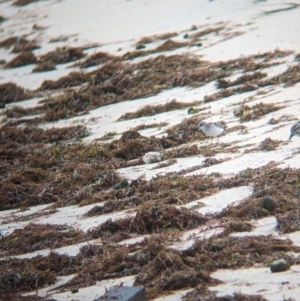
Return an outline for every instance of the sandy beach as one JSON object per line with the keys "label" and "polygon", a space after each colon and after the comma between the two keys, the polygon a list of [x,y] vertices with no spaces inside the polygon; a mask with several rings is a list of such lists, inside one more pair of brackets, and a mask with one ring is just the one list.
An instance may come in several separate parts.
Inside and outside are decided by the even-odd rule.
{"label": "sandy beach", "polygon": [[[114,286],[145,286],[147,300],[166,301],[184,300],[287,301],[297,300],[300,292],[299,268],[300,240],[300,138],[296,125],[292,136],[290,128],[299,121],[300,61],[300,2],[265,0],[247,1],[85,0],[10,0],[0,2],[0,300],[50,301],[95,300]],[[199,128],[199,123],[216,124],[211,137]],[[272,271],[277,260],[284,262],[279,272]]]}

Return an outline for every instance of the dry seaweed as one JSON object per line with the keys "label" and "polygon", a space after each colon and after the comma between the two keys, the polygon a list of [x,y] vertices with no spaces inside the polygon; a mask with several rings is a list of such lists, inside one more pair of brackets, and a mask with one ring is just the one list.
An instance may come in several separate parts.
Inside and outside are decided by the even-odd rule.
{"label": "dry seaweed", "polygon": [[158,40],[164,40],[169,39],[178,35],[178,33],[176,32],[169,32],[171,33],[166,33],[158,35],[157,35],[146,37],[141,38],[137,43],[136,41],[136,46],[146,44],[148,44]]}
{"label": "dry seaweed", "polygon": [[[276,167],[272,162],[269,164],[257,169],[249,169],[242,171],[239,175],[239,177],[251,179],[253,186],[253,190],[252,195],[244,200],[236,206],[229,206],[217,215],[219,217],[230,216],[231,218],[247,220],[256,219],[272,215],[277,216],[291,212],[297,211],[297,201],[295,196],[300,175],[299,170],[290,168],[281,169]],[[267,206],[268,202],[264,199],[273,199],[271,206]]]}
{"label": "dry seaweed", "polygon": [[5,64],[5,68],[14,68],[32,64],[36,63],[37,60],[35,56],[32,52],[26,51],[28,52],[22,52],[14,58]]}
{"label": "dry seaweed", "polygon": [[105,141],[113,139],[117,133],[115,132],[109,132],[107,133],[103,136],[99,138],[97,138],[97,141]]}
{"label": "dry seaweed", "polygon": [[[297,203],[295,207],[296,210],[289,212],[283,215],[276,216],[277,222],[277,228],[280,232],[281,233],[289,233],[293,232],[298,231],[300,230],[300,212],[299,214],[300,208],[300,201],[298,205]],[[298,204],[298,201],[294,201],[297,202]]]}
{"label": "dry seaweed", "polygon": [[13,5],[20,6],[24,6],[34,2],[40,1],[38,0],[16,0],[18,1],[14,1],[13,4]]}
{"label": "dry seaweed", "polygon": [[219,283],[219,281],[212,279],[207,272],[202,269],[196,269],[186,263],[179,252],[174,250],[165,250],[163,249],[157,253],[155,257],[151,260],[149,260],[147,264],[143,266],[135,281],[135,285],[144,285],[147,289],[147,298],[151,299],[155,297],[159,294],[164,291],[176,290],[186,288],[194,287],[199,284],[205,283],[207,285],[211,285]]}
{"label": "dry seaweed", "polygon": [[[290,241],[277,240],[271,237],[244,237],[240,238],[228,237],[213,237],[209,239],[201,241],[197,241],[193,247],[181,253],[177,251],[169,249],[165,247],[167,236],[163,235],[152,235],[137,246],[128,247],[115,245],[106,245],[102,246],[90,245],[83,247],[77,257],[85,260],[84,266],[73,279],[61,287],[62,291],[76,287],[84,287],[92,285],[104,279],[113,278],[129,275],[137,275],[135,283],[146,287],[148,298],[153,298],[165,291],[169,291],[174,289],[194,287],[201,287],[203,292],[209,286],[220,282],[211,278],[209,273],[218,269],[244,267],[248,267],[258,264],[266,264],[274,259],[279,257],[284,259],[291,263],[294,261],[293,257],[283,252],[292,251],[296,252],[299,248],[293,246]],[[110,232],[112,225],[117,225],[111,222],[107,225]],[[186,276],[190,280],[186,282]],[[87,259],[92,257],[92,261]]]}
{"label": "dry seaweed", "polygon": [[[7,132],[3,132],[0,156],[2,160],[1,165],[0,204],[1,209],[17,208],[26,206],[56,202],[61,205],[66,204],[77,203],[89,197],[94,193],[112,187],[121,180],[112,168],[110,164],[107,166],[104,165],[112,156],[105,147],[94,144],[87,145],[79,143],[72,145],[68,145],[60,143],[50,145],[38,144],[40,143],[32,144],[32,136],[38,141],[49,141],[53,140],[75,138],[79,134],[86,130],[80,127],[76,129],[72,127],[68,129],[51,129],[44,131],[42,135],[28,127],[30,135],[23,134],[22,136],[18,135],[18,129],[7,129]],[[12,140],[23,139],[22,144],[12,141],[6,140],[7,133],[10,135]],[[40,169],[45,170],[47,177],[40,177]],[[19,134],[25,129],[20,128]]]}
{"label": "dry seaweed", "polygon": [[[61,276],[71,274],[78,271],[79,265],[80,263],[84,268],[84,264],[79,255],[78,258],[70,257],[66,254],[60,255],[51,251],[48,256],[41,256],[39,255],[30,259],[23,259],[11,258],[2,263],[0,267],[0,276],[2,280],[0,286],[1,297],[6,292],[12,292],[25,291],[42,288],[49,285],[54,284],[57,276]],[[35,300],[44,300],[42,299],[38,299],[32,298]],[[32,299],[27,299],[31,301]]]}
{"label": "dry seaweed", "polygon": [[63,225],[52,225],[48,224],[44,225],[29,224],[22,229],[16,229],[12,234],[5,238],[0,240],[0,253],[2,258],[9,255],[14,255],[27,253],[48,248],[57,248],[81,242],[87,240],[86,234],[82,231]]}
{"label": "dry seaweed", "polygon": [[240,122],[243,122],[257,119],[271,112],[274,112],[284,107],[273,104],[270,104],[260,103],[252,106],[250,106],[243,104],[238,108],[234,110],[234,115],[240,118]]}
{"label": "dry seaweed", "polygon": [[214,271],[218,269],[230,269],[244,267],[249,267],[259,263],[264,265],[278,258],[284,258],[288,262],[294,262],[293,256],[287,254],[284,252],[293,251],[297,251],[299,247],[294,246],[290,240],[283,241],[279,239],[276,239],[271,236],[241,237],[233,237],[229,236],[217,238],[215,237],[202,241],[196,241],[192,248],[184,252],[184,255],[187,256],[185,262],[193,267],[197,270]]}
{"label": "dry seaweed", "polygon": [[[97,205],[88,211],[88,212],[84,215],[88,217],[105,214],[122,210],[131,209],[137,206],[143,202],[143,199],[138,197],[132,197],[128,198],[123,198],[116,200],[110,200],[106,201],[104,205],[101,206]],[[127,191],[125,195],[129,192],[130,191],[133,195],[135,191],[134,187]]]}
{"label": "dry seaweed", "polygon": [[[271,66],[277,63],[267,61],[287,53],[280,53],[274,54],[266,53],[264,57],[271,57],[265,62],[261,62],[257,63],[253,57],[246,58],[218,63],[212,63],[201,61],[197,57],[185,55],[161,56],[150,58],[135,64],[111,60],[95,71],[85,75],[83,79],[76,83],[76,85],[83,83],[89,78],[88,83],[76,91],[78,101],[75,104],[69,101],[69,96],[65,98],[60,110],[68,111],[68,115],[73,116],[92,109],[126,100],[130,100],[157,94],[163,90],[181,86],[199,87],[207,83],[218,79],[221,83],[221,79],[231,75],[238,70],[253,71]],[[262,86],[277,84],[280,78],[280,83],[291,81],[291,76],[295,76],[298,71],[292,69],[276,79],[271,79],[264,81],[259,78],[265,75],[259,72],[242,77],[237,81],[245,83],[232,88],[223,89],[215,94],[206,96],[205,101],[211,101],[238,93],[255,90]],[[55,110],[55,113],[48,114],[47,121],[56,120],[60,118],[67,118],[65,113],[61,114]],[[54,84],[53,88],[60,88],[67,86],[72,86],[71,84],[63,85],[60,84],[56,87]],[[248,77],[254,78],[247,82]],[[40,91],[47,87],[41,86]],[[49,119],[50,116],[55,119]]]}
{"label": "dry seaweed", "polygon": [[215,27],[210,27],[206,29],[198,31],[190,35],[191,38],[193,39],[197,39],[209,34],[214,33],[218,34],[220,31],[224,30],[224,26],[219,26]]}
{"label": "dry seaweed", "polygon": [[[204,290],[203,287],[198,287],[193,290],[193,291],[186,294],[182,299],[184,301],[199,301],[199,296],[201,296],[201,301],[266,301],[268,300],[259,295],[248,295],[241,293],[233,293],[232,295],[228,295],[222,296],[217,297],[215,292],[207,291],[209,290]],[[283,300],[286,301],[288,300]],[[294,300],[289,300],[292,301]]]}
{"label": "dry seaweed", "polygon": [[250,223],[243,221],[232,221],[231,223],[230,221],[229,227],[230,231],[237,232],[249,232],[251,231],[253,227]]}
{"label": "dry seaweed", "polygon": [[[176,229],[180,230],[187,229],[191,229],[205,223],[207,219],[199,213],[191,211],[185,208],[178,209],[173,207],[174,206],[160,204],[162,205],[147,206],[149,207],[139,210],[134,218],[127,218],[115,221],[109,220],[99,226],[88,231],[88,235],[94,238],[99,238],[106,239],[108,238],[113,241],[117,241],[125,239],[123,235],[120,238],[120,232],[123,232],[127,234],[129,239],[129,233],[146,234],[158,233],[166,231],[168,229]],[[118,235],[116,238],[116,232]]]}
{"label": "dry seaweed", "polygon": [[31,71],[34,72],[40,72],[51,71],[56,69],[56,65],[51,61],[45,61],[47,62],[42,62],[37,64],[37,66]]}
{"label": "dry seaweed", "polygon": [[7,103],[19,101],[31,98],[34,96],[33,92],[25,89],[21,87],[16,85],[15,83],[9,82],[7,83],[0,84],[0,88],[1,102]]}
{"label": "dry seaweed", "polygon": [[176,99],[174,99],[164,104],[152,106],[153,105],[148,105],[136,111],[137,112],[127,113],[123,114],[118,120],[118,121],[123,120],[125,120],[137,118],[148,116],[152,116],[161,113],[184,108],[195,105],[198,105],[202,103],[198,101],[196,101],[189,103],[178,102]]}
{"label": "dry seaweed", "polygon": [[189,146],[185,146],[169,150],[165,153],[164,157],[169,158],[182,158],[187,157],[194,156],[199,154],[199,150],[198,146],[194,144],[194,145]]}
{"label": "dry seaweed", "polygon": [[90,77],[89,75],[82,72],[75,72],[75,71],[57,80],[45,80],[41,85],[38,90],[44,91],[45,90],[51,90],[62,89],[81,85],[89,81]]}
{"label": "dry seaweed", "polygon": [[157,47],[153,50],[151,52],[153,53],[165,51],[170,51],[179,48],[188,46],[188,44],[187,43],[172,41],[174,40],[167,40],[162,44]]}
{"label": "dry seaweed", "polygon": [[[26,228],[0,240],[4,253],[11,250],[22,253],[29,250],[66,245],[96,237],[101,237],[103,246],[86,245],[75,258],[52,253],[48,256],[25,260],[11,259],[0,265],[0,277],[5,280],[0,287],[1,293],[33,290],[50,285],[57,276],[78,273],[62,290],[77,287],[86,287],[104,279],[111,279],[128,275],[137,275],[137,283],[145,285],[148,297],[153,298],[176,289],[196,287],[208,295],[206,286],[218,283],[208,275],[217,269],[247,267],[257,264],[265,265],[279,257],[293,264],[294,260],[286,251],[300,251],[288,241],[275,240],[271,237],[239,238],[227,237],[231,231],[250,231],[251,225],[247,220],[273,215],[277,217],[279,230],[285,233],[298,230],[298,203],[299,170],[277,168],[273,164],[257,169],[248,169],[229,179],[205,174],[189,177],[179,176],[188,170],[154,178],[148,182],[142,179],[132,180],[128,187],[118,190],[110,189],[121,180],[115,169],[140,164],[143,154],[149,150],[159,151],[169,159],[195,155],[199,153],[210,156],[218,151],[233,151],[225,144],[216,149],[194,145],[188,147],[180,145],[206,138],[197,130],[198,116],[194,116],[169,129],[165,138],[145,137],[134,131],[124,132],[121,138],[109,143],[97,144],[75,143],[87,133],[84,127],[72,128],[65,132],[57,129],[43,130],[36,127],[19,128],[8,122],[1,130],[1,157],[0,209],[25,208],[34,204],[53,203],[53,208],[72,204],[105,203],[96,206],[88,212],[89,216],[130,209],[137,212],[135,217],[114,221],[110,220],[84,235],[80,231],[56,229],[41,230],[37,225]],[[198,85],[230,75],[234,70],[258,68],[252,61],[228,62],[227,71],[218,69],[215,75],[208,70],[213,64],[197,61],[195,65],[182,58],[182,70],[179,56],[172,61],[165,58],[166,63],[152,59],[134,65],[112,62],[92,73],[86,86],[62,96],[60,101],[55,98],[45,100],[35,111],[45,110],[48,121],[80,114],[95,106],[151,94],[176,85]],[[166,245],[177,239],[179,231],[195,228],[207,222],[207,218],[187,209],[177,209],[173,205],[182,205],[212,194],[222,189],[253,184],[253,194],[238,205],[210,217],[220,219],[226,230],[220,235],[207,240],[197,241],[195,246],[181,253],[167,249]],[[120,246],[115,243],[139,234],[152,234],[150,238],[132,246]],[[35,110],[13,108],[6,111],[13,118],[34,114]],[[198,168],[223,162],[209,156]],[[263,300],[253,296],[235,295],[233,300]],[[258,57],[265,62],[284,54],[273,54]],[[297,69],[283,76],[284,82],[289,82],[291,74],[297,76]],[[265,198],[273,199],[271,206],[266,206]],[[247,77],[240,77],[236,84],[247,81]],[[164,74],[164,67],[170,68],[168,74]],[[231,131],[239,130],[243,127],[232,127]]]}
{"label": "dry seaweed", "polygon": [[176,145],[180,145],[189,142],[195,141],[202,140],[206,138],[205,134],[203,134],[203,132],[198,130],[199,116],[195,116],[197,117],[191,117],[184,120],[180,123],[166,130],[167,134],[167,139],[176,142]]}
{"label": "dry seaweed", "polygon": [[[87,113],[88,102],[86,100],[85,95],[80,95],[73,91],[71,92],[62,94],[53,98],[48,98],[43,101],[44,105],[43,107],[46,111],[42,119],[46,121],[53,121],[65,118],[69,118],[80,113]],[[43,83],[48,86],[48,84],[57,86],[58,82],[47,81]],[[63,84],[68,83],[69,77],[67,77],[64,81],[58,84]]]}
{"label": "dry seaweed", "polygon": [[118,60],[118,58],[113,56],[108,53],[104,52],[97,52],[87,57],[86,59],[79,63],[75,63],[74,66],[78,66],[81,68],[86,68],[90,67],[95,66],[106,63],[111,60]]}
{"label": "dry seaweed", "polygon": [[260,150],[266,151],[270,151],[274,150],[280,145],[281,141],[275,140],[270,139],[272,138],[267,138],[261,142],[259,146]]}
{"label": "dry seaweed", "polygon": [[161,123],[145,124],[139,125],[131,129],[134,131],[139,131],[157,127],[158,129],[162,129],[161,128],[166,126],[169,124],[166,122],[159,122]]}
{"label": "dry seaweed", "polygon": [[82,48],[71,47],[65,46],[66,47],[61,47],[57,48],[53,51],[47,53],[38,58],[38,62],[40,63],[49,61],[55,64],[61,64],[70,62],[78,60],[84,57],[85,53],[83,52]]}
{"label": "dry seaweed", "polygon": [[[41,107],[39,108],[38,106],[33,108],[26,108],[19,106],[15,105],[5,110],[4,113],[8,118],[19,118],[36,114],[40,114],[44,112],[43,108]],[[21,120],[20,122],[22,122]]]}
{"label": "dry seaweed", "polygon": [[55,301],[54,299],[46,297],[41,297],[37,295],[24,295],[21,293],[14,293],[2,292],[1,298],[2,296],[3,298],[3,300],[8,301]]}
{"label": "dry seaweed", "polygon": [[[116,199],[128,198],[133,195],[139,199],[132,202],[125,200],[120,203],[118,208],[128,208],[147,201],[169,204],[183,204],[214,192],[216,187],[230,187],[242,185],[247,179],[242,178],[238,181],[232,179],[221,186],[217,183],[213,184],[213,178],[196,179],[192,178],[181,179],[176,173],[172,176],[158,178],[145,185],[137,185],[134,192],[129,188],[123,191],[106,192],[102,190],[112,187],[121,180],[113,169],[132,165],[141,164],[141,158],[147,151],[158,150],[181,144],[194,138],[188,136],[184,139],[171,130],[172,136],[161,138],[149,137],[143,137],[139,133],[132,131],[125,132],[120,139],[102,145],[94,144],[76,144],[72,145],[60,144],[54,144],[47,146],[40,144],[82,138],[86,133],[86,129],[82,127],[72,127],[65,129],[52,129],[44,130],[30,126],[19,128],[6,126],[2,130],[1,144],[2,148],[0,155],[3,160],[3,176],[0,188],[1,198],[6,201],[0,204],[2,209],[46,203],[57,202],[57,206],[65,204],[85,204]],[[189,156],[197,153],[197,145],[186,148],[179,148],[166,155],[170,158]],[[207,191],[201,192],[196,188],[202,183],[208,185]],[[39,169],[44,169],[47,173],[47,178],[40,178]],[[219,162],[210,160],[207,164],[215,164]],[[126,160],[139,159],[131,162]],[[18,165],[14,163],[17,158]],[[159,195],[155,192],[159,190]]]}
{"label": "dry seaweed", "polygon": [[172,206],[168,205],[155,205],[147,208],[147,207],[138,211],[131,225],[130,230],[136,232],[140,234],[145,234],[158,233],[165,230],[169,228],[181,230],[186,229],[191,229],[203,224],[208,220],[206,218],[197,212],[193,212],[185,208],[178,209]]}
{"label": "dry seaweed", "polygon": [[26,38],[14,36],[1,41],[0,42],[0,47],[3,48],[8,48],[12,46],[13,46],[12,52],[17,53],[22,52],[31,51],[35,49],[39,48],[39,47],[34,40],[27,40]]}
{"label": "dry seaweed", "polygon": [[[170,39],[160,45],[155,48],[151,50],[145,51],[138,51],[126,53],[123,57],[123,59],[128,59],[140,56],[148,55],[149,54],[153,54],[158,52],[171,51],[179,48],[188,46],[189,44],[185,42],[177,42]],[[142,49],[146,47],[142,44],[140,44],[136,46],[136,49]]]}
{"label": "dry seaweed", "polygon": [[5,126],[1,127],[2,137],[0,140],[0,144],[12,142],[25,144],[30,143],[51,143],[65,140],[74,139],[80,139],[87,136],[88,132],[85,126],[77,125],[79,126],[74,126],[62,128],[52,128],[44,130],[44,129],[35,126],[31,126],[17,127],[19,128]]}
{"label": "dry seaweed", "polygon": [[259,72],[255,72],[251,74],[245,74],[233,81],[229,81],[222,78],[217,80],[217,88],[221,89],[225,89],[229,87],[230,87],[247,83],[250,81],[250,82],[254,80],[260,79],[267,76],[267,74],[265,73]]}

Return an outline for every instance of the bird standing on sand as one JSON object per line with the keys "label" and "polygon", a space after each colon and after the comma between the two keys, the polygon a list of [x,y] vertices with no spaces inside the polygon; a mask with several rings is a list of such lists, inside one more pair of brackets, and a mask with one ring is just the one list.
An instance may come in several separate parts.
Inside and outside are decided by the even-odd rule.
{"label": "bird standing on sand", "polygon": [[291,127],[290,131],[290,135],[289,140],[295,135],[299,135],[300,137],[300,121],[299,121]]}
{"label": "bird standing on sand", "polygon": [[200,122],[198,126],[206,135],[211,137],[211,144],[214,137],[218,137],[218,141],[217,144],[219,141],[219,136],[223,133],[225,129],[225,125],[221,123],[217,122],[207,123],[209,122]]}

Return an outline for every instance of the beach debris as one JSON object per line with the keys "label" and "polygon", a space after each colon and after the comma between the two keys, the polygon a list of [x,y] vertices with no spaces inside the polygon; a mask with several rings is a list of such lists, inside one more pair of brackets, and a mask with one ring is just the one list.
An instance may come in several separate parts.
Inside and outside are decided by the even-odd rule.
{"label": "beach debris", "polygon": [[264,139],[260,144],[259,147],[262,151],[271,151],[276,149],[280,143],[280,141],[271,139],[272,138],[268,138]]}

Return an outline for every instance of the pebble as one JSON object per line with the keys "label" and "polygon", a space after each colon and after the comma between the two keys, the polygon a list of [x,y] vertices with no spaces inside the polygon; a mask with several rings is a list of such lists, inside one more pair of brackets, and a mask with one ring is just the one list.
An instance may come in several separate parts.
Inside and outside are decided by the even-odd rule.
{"label": "pebble", "polygon": [[280,260],[273,261],[270,265],[270,269],[272,273],[280,272],[288,270],[290,267],[289,263],[285,262],[287,261],[283,259],[278,259]]}
{"label": "pebble", "polygon": [[147,164],[159,162],[162,160],[161,157],[160,153],[158,152],[157,152],[151,151],[153,152],[149,152],[144,155],[143,158],[144,163]]}

